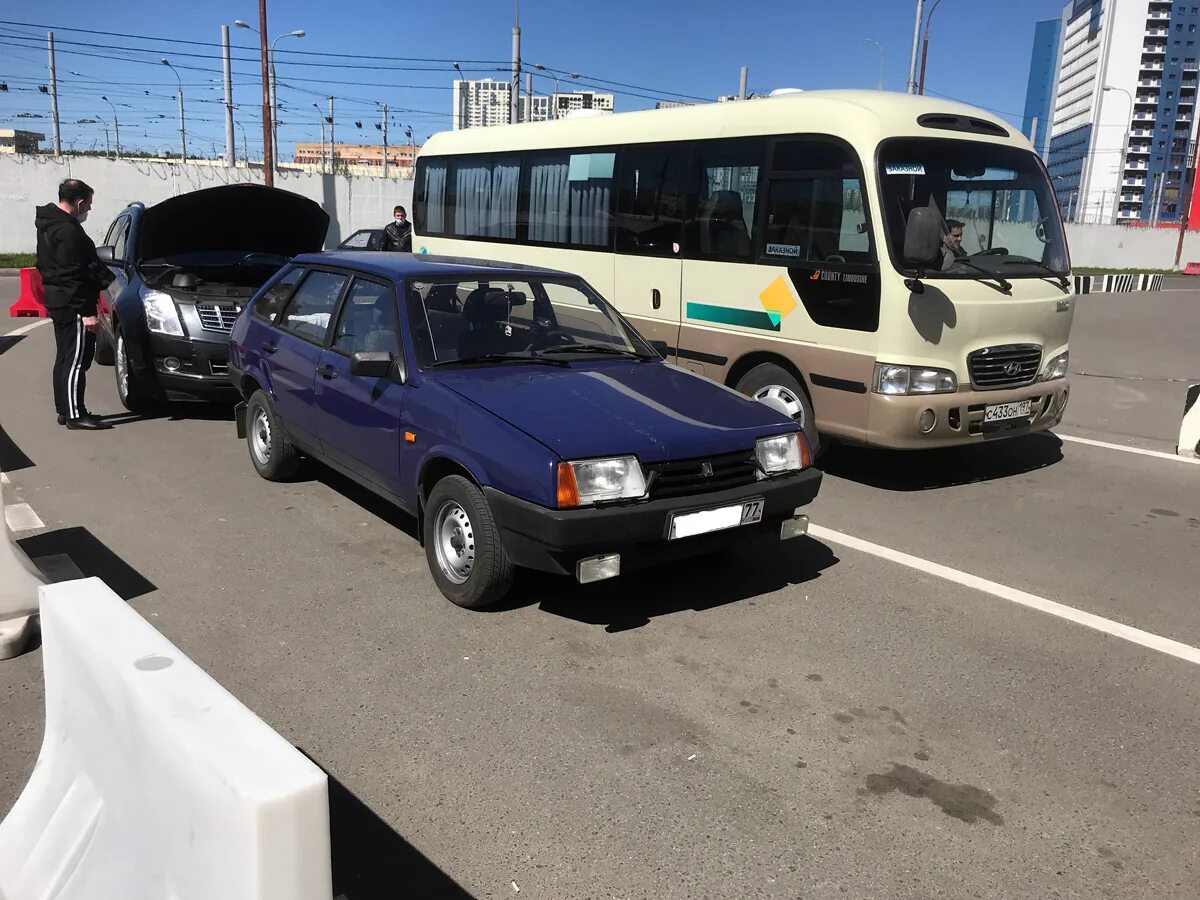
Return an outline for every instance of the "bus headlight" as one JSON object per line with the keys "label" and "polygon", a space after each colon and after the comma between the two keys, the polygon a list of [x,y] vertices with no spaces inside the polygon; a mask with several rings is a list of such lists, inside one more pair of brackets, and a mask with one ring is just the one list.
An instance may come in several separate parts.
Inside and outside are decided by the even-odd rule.
{"label": "bus headlight", "polygon": [[944,393],[951,393],[957,391],[957,381],[954,373],[947,370],[877,363],[875,367],[874,384],[873,388],[876,393],[888,395],[918,395]]}
{"label": "bus headlight", "polygon": [[1069,362],[1069,351],[1061,354],[1050,360],[1041,379],[1045,381],[1064,378],[1068,374]]}

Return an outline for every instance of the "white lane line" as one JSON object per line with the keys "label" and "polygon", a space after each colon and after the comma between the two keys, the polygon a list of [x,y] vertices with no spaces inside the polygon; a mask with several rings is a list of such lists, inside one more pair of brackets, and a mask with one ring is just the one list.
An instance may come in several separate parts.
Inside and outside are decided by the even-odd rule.
{"label": "white lane line", "polygon": [[7,526],[11,531],[30,530],[44,527],[44,523],[28,503],[19,503],[5,506],[4,513]]}
{"label": "white lane line", "polygon": [[1060,440],[1109,449],[1189,464],[1200,465],[1200,459],[1184,457],[1165,452],[1122,445],[1053,432]]}
{"label": "white lane line", "polygon": [[10,484],[11,481],[7,473],[0,471],[0,484]]}
{"label": "white lane line", "polygon": [[856,550],[1031,608],[1169,655],[1200,665],[1200,649],[1041,597],[918,557],[814,524],[809,526],[808,535]]}
{"label": "white lane line", "polygon": [[31,323],[8,332],[0,337],[12,337],[24,335],[45,324],[49,324],[52,320],[48,318],[40,318]]}

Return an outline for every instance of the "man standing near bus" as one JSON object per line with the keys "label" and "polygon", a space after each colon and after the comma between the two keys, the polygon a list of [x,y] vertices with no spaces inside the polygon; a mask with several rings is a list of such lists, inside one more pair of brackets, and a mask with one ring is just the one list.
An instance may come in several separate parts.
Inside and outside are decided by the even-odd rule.
{"label": "man standing near bus", "polygon": [[394,220],[384,228],[381,250],[387,251],[412,252],[412,224],[407,220],[406,209],[398,204],[394,209]]}

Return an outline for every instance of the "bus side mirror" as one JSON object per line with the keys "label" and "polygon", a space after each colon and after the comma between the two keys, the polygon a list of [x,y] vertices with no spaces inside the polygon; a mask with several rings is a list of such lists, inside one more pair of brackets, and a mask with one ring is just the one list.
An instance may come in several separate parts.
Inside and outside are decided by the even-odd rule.
{"label": "bus side mirror", "polygon": [[941,217],[936,209],[929,207],[917,207],[910,212],[905,233],[903,255],[906,262],[917,267],[924,267],[938,264],[941,256],[943,225]]}

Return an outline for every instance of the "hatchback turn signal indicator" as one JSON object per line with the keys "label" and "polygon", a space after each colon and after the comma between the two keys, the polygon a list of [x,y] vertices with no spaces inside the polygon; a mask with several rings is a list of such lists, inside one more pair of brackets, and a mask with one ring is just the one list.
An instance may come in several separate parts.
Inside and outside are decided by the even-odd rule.
{"label": "hatchback turn signal indicator", "polygon": [[579,506],[579,491],[573,467],[568,463],[563,462],[558,464],[557,475],[557,503],[559,508],[572,508]]}

